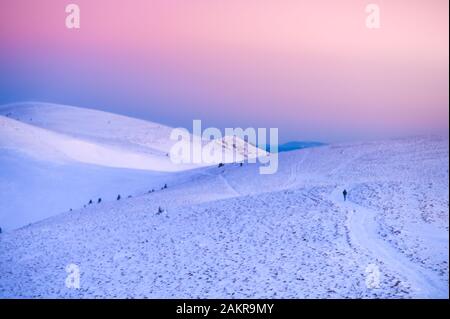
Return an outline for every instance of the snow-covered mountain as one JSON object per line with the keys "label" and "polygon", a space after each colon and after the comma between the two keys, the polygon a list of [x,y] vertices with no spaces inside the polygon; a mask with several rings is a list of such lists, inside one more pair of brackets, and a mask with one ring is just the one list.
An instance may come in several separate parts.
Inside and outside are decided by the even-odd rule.
{"label": "snow-covered mountain", "polygon": [[[223,298],[448,298],[449,250],[449,172],[449,139],[435,136],[403,139],[330,145],[279,154],[279,171],[272,175],[260,175],[258,165],[230,163],[223,166],[199,167],[195,169],[135,178],[156,191],[135,193],[132,198],[123,197],[119,202],[113,198],[76,209],[0,235],[0,297],[77,297]],[[57,171],[59,163],[34,159],[25,154],[24,171],[15,164],[20,162],[14,149],[2,148],[0,158],[10,166],[1,171],[0,177],[11,175],[2,185],[2,190],[10,190],[9,195],[0,199],[2,212],[8,199],[15,194],[26,200],[50,174],[62,175]],[[118,168],[98,166],[78,162],[67,179],[58,183],[75,195],[84,189],[72,180],[83,174],[92,175],[94,180],[103,180],[104,176],[129,177],[131,171],[115,175]],[[66,288],[66,265],[76,264],[80,270],[80,289]],[[16,179],[26,179],[29,173],[26,168],[33,172],[38,171],[27,191],[12,187]],[[63,190],[47,188],[40,194],[52,197],[62,196]],[[120,187],[121,180],[112,178],[103,187]],[[28,213],[40,208],[38,203],[28,206]],[[53,133],[74,137],[78,136],[53,129]],[[342,192],[346,188],[349,194],[347,201],[343,201]],[[96,135],[84,139],[96,143]],[[100,145],[114,145],[114,141],[106,141]]]}
{"label": "snow-covered mountain", "polygon": [[[126,196],[138,194],[159,188],[168,183],[173,183],[173,172],[180,172],[195,169],[206,164],[177,164],[171,161],[168,153],[176,141],[170,139],[172,128],[159,124],[100,111],[69,106],[44,103],[18,103],[0,106],[0,203],[0,225],[4,230],[22,226],[67,210],[79,208],[91,200],[114,200],[119,194]],[[224,148],[221,140],[212,142],[219,151],[228,152],[237,151],[236,162],[256,155],[255,148],[241,140],[239,144],[243,148],[235,149]],[[183,177],[177,176],[176,181],[184,181]],[[217,163],[222,162],[218,156]],[[260,155],[266,154],[260,150]]]}

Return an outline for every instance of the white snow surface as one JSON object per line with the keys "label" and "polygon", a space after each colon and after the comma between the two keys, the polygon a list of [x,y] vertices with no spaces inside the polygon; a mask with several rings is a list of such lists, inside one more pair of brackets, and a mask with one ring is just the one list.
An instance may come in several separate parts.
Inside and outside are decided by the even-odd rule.
{"label": "white snow surface", "polygon": [[[120,194],[127,197],[159,188],[173,180],[173,172],[185,171],[184,176],[191,175],[186,171],[208,165],[203,163],[195,164],[175,164],[169,157],[171,147],[177,142],[170,139],[172,128],[159,124],[100,111],[64,105],[30,102],[0,106],[0,208],[0,226],[4,229],[13,229],[68,210],[82,207],[91,200],[113,200]],[[250,157],[265,156],[265,152],[237,138],[235,143],[242,147],[237,149],[235,157],[228,155],[229,162],[240,161]],[[235,148],[225,147],[229,137],[211,142],[216,155],[216,164],[220,162],[220,152],[231,154]],[[186,178],[177,176],[177,182]]]}
{"label": "white snow surface", "polygon": [[[0,297],[7,298],[337,298],[448,298],[449,208],[448,182],[449,146],[447,137],[430,136],[390,140],[332,145],[280,154],[278,173],[260,176],[258,164],[227,164],[223,167],[205,167],[169,173],[129,169],[108,167],[77,162],[69,165],[33,157],[14,148],[14,143],[4,141],[0,150],[2,189],[0,207],[2,215],[9,198],[18,197],[25,203],[37,193],[43,197],[63,197],[66,202],[71,196],[90,197],[105,197],[104,201],[62,213],[26,226],[0,234]],[[138,144],[131,133],[117,134],[117,139],[105,133],[101,141],[93,134],[81,140],[101,145],[125,147],[128,143],[157,150],[143,138]],[[66,137],[80,139],[76,125],[69,129],[49,117],[48,126],[41,124],[34,126]],[[79,290],[66,287],[66,267],[69,263],[78,265],[81,272]],[[103,182],[95,194],[86,184],[84,175]],[[128,188],[135,196],[116,201],[113,195]],[[373,274],[367,270],[379,269],[379,283],[375,286],[366,284]],[[32,215],[39,203],[25,205],[23,211]],[[112,188],[110,198],[99,191]],[[342,192],[345,187],[350,194],[344,202]],[[157,142],[159,150],[165,151],[164,142]],[[41,182],[47,185],[37,192]],[[14,212],[17,203],[7,209]],[[169,188],[160,189],[165,182]],[[56,183],[48,183],[50,176]],[[47,116],[41,115],[42,124]]]}

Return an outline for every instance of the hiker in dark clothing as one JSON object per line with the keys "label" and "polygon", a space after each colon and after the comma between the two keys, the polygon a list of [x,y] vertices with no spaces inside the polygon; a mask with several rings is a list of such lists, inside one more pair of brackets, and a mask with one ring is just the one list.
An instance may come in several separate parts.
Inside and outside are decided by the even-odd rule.
{"label": "hiker in dark clothing", "polygon": [[120,194],[117,196],[117,200],[120,200],[121,198]]}
{"label": "hiker in dark clothing", "polygon": [[345,201],[346,201],[347,195],[348,193],[346,189],[345,188],[343,192],[344,200]]}
{"label": "hiker in dark clothing", "polygon": [[98,204],[101,203],[102,199],[100,197],[97,202]]}

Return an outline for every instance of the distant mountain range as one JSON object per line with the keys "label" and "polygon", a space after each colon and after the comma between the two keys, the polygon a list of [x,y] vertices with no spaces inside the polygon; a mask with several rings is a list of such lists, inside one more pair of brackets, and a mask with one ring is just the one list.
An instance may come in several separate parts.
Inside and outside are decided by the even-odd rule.
{"label": "distant mountain range", "polygon": [[[288,152],[290,151],[302,149],[321,146],[326,145],[325,143],[312,141],[293,141],[278,145],[278,152]],[[264,149],[268,152],[272,150],[270,150],[270,145],[266,145]]]}

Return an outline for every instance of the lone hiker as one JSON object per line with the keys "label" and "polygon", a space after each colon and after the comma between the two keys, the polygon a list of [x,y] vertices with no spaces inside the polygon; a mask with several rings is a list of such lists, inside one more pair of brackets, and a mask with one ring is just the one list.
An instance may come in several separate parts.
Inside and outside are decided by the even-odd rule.
{"label": "lone hiker", "polygon": [[344,201],[346,201],[347,195],[348,193],[346,189],[344,189],[343,193]]}

